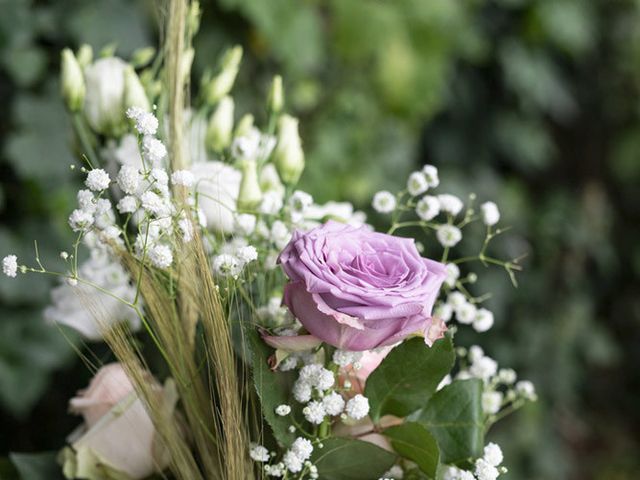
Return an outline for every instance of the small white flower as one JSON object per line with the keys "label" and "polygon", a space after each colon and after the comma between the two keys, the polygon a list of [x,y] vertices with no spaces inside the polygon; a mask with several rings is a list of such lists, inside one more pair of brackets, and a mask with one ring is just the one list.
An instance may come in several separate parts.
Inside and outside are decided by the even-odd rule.
{"label": "small white flower", "polygon": [[285,404],[280,404],[282,405],[277,406],[275,410],[276,414],[280,416],[284,416],[288,415],[291,411],[291,407],[290,406]]}
{"label": "small white flower", "polygon": [[494,202],[489,201],[484,203],[480,206],[481,216],[483,223],[488,226],[492,226],[498,223],[500,219],[500,214],[499,210],[497,206]]}
{"label": "small white flower", "polygon": [[[298,359],[296,356],[290,355],[281,362],[278,367],[280,371],[290,371],[296,368],[298,364]],[[309,399],[311,394],[311,388],[309,385]],[[301,403],[309,400],[299,400]],[[295,396],[294,394],[294,398],[299,399]]]}
{"label": "small white flower", "polygon": [[517,376],[516,372],[512,369],[508,368],[503,368],[505,369],[500,369],[498,373],[498,377],[501,382],[507,385],[510,385],[516,382]]}
{"label": "small white flower", "polygon": [[167,154],[167,150],[164,144],[159,140],[153,137],[149,136],[144,136],[142,144],[142,153],[144,157],[151,165],[155,165],[159,163]]}
{"label": "small white flower", "polygon": [[429,187],[428,181],[424,173],[419,171],[417,171],[410,174],[407,183],[407,189],[409,193],[413,196],[417,196],[427,191]]}
{"label": "small white flower", "polygon": [[276,191],[267,191],[263,195],[259,210],[262,213],[269,215],[275,215],[281,210],[283,206],[283,202],[282,197],[280,193]]}
{"label": "small white flower", "polygon": [[269,452],[264,446],[255,444],[251,444],[250,452],[250,456],[254,461],[259,462],[269,462],[270,458]]}
{"label": "small white flower", "polygon": [[155,167],[150,171],[150,176],[154,183],[154,186],[164,192],[167,192],[167,190],[169,179],[167,172],[162,168]]}
{"label": "small white flower", "polygon": [[283,249],[287,244],[291,238],[291,233],[285,224],[281,220],[276,220],[273,224],[270,231],[270,239],[278,249]]}
{"label": "small white flower", "polygon": [[333,354],[332,359],[334,363],[341,367],[345,367],[359,360],[362,356],[362,352],[353,352],[344,350],[336,349]]}
{"label": "small white flower", "polygon": [[500,446],[494,443],[488,443],[484,448],[484,453],[483,457],[491,466],[498,467],[503,461],[504,457]]}
{"label": "small white flower", "polygon": [[482,458],[476,460],[475,467],[475,474],[478,480],[496,480],[499,475],[499,471],[492,465]]}
{"label": "small white flower", "polygon": [[343,398],[338,392],[333,392],[323,397],[322,402],[325,410],[328,415],[335,416],[340,415],[344,409],[345,405],[345,402]]}
{"label": "small white flower", "polygon": [[295,473],[300,472],[303,467],[303,461],[299,459],[299,458],[293,451],[287,451],[283,457],[283,462],[286,467],[290,472]]}
{"label": "small white flower", "polygon": [[314,400],[309,402],[303,409],[303,413],[307,421],[314,424],[320,424],[323,422],[326,415],[326,412],[322,403]]}
{"label": "small white flower", "polygon": [[218,275],[223,276],[237,277],[241,272],[242,267],[239,259],[233,255],[229,254],[222,254],[215,257],[213,261],[213,266],[214,270]]}
{"label": "small white flower", "polygon": [[531,400],[536,400],[537,396],[536,394],[535,387],[531,381],[525,380],[521,380],[516,384],[515,388],[518,393],[525,398]]}
{"label": "small white flower", "polygon": [[153,114],[138,107],[132,107],[126,110],[126,114],[128,118],[134,120],[136,130],[143,135],[155,135],[158,128],[158,120]]}
{"label": "small white flower", "polygon": [[147,254],[148,258],[155,267],[163,269],[167,268],[172,265],[173,260],[173,256],[171,250],[168,246],[161,244],[156,245],[148,249]]}
{"label": "small white flower", "polygon": [[440,204],[440,209],[445,212],[449,213],[454,216],[458,215],[463,207],[463,203],[457,196],[449,194],[441,194],[437,197]]}
{"label": "small white flower", "polygon": [[452,288],[454,287],[456,282],[460,275],[460,271],[458,266],[454,263],[447,263],[445,269],[446,273],[445,284]]}
{"label": "small white flower", "polygon": [[93,224],[94,220],[92,213],[79,209],[75,209],[69,217],[68,222],[71,228],[74,232],[78,232],[84,230],[88,228]]}
{"label": "small white flower", "polygon": [[17,255],[8,255],[3,258],[2,264],[3,272],[7,277],[15,278],[17,274],[18,265],[17,264]]}
{"label": "small white flower", "polygon": [[162,198],[156,193],[151,191],[146,191],[148,192],[143,193],[140,198],[142,207],[148,212],[158,217],[164,217],[170,215],[171,211],[171,206]]}
{"label": "small white flower", "polygon": [[95,197],[92,191],[88,190],[80,190],[77,194],[77,199],[80,209],[84,210],[89,213],[94,213],[96,205],[95,201]]}
{"label": "small white flower", "polygon": [[425,176],[427,180],[428,184],[430,188],[436,188],[439,184],[439,179],[438,170],[435,166],[431,165],[426,165],[422,168],[422,172]]}
{"label": "small white flower", "polygon": [[193,173],[187,170],[177,170],[172,173],[171,180],[174,185],[184,186],[185,187],[190,188],[193,184],[195,180]]}
{"label": "small white flower", "polygon": [[[312,393],[312,388],[310,384],[305,381],[299,380],[294,383],[292,394],[293,393],[294,398],[301,403],[306,403],[311,399]],[[297,358],[296,361],[297,364]]]}
{"label": "small white flower", "polygon": [[417,202],[416,209],[416,213],[422,220],[426,221],[430,221],[438,215],[440,211],[440,203],[437,197],[429,195],[426,195]]}
{"label": "small white flower", "polygon": [[117,181],[118,185],[123,192],[130,195],[135,194],[139,187],[140,183],[140,176],[139,172],[137,168],[131,165],[123,165],[120,170],[117,177]]}
{"label": "small white flower", "polygon": [[436,236],[440,244],[445,247],[452,247],[456,245],[462,238],[462,234],[459,228],[453,225],[446,224],[438,227],[436,231]]}
{"label": "small white flower", "polygon": [[104,190],[108,188],[110,183],[110,178],[108,174],[105,170],[101,169],[94,169],[88,172],[87,177],[85,181],[85,185],[92,191],[100,191]]}
{"label": "small white flower", "polygon": [[487,331],[493,327],[494,321],[494,316],[492,312],[486,309],[482,308],[477,310],[475,317],[473,321],[473,327],[476,331],[481,333]]}
{"label": "small white flower", "polygon": [[257,159],[259,150],[261,137],[260,132],[257,128],[253,127],[240,137],[235,137],[231,145],[231,149],[232,155],[236,158],[253,160]]}
{"label": "small white flower", "polygon": [[238,214],[235,219],[235,231],[239,234],[245,236],[250,236],[255,229],[256,225],[256,216],[249,214]]}
{"label": "small white flower", "polygon": [[485,413],[491,415],[498,413],[502,405],[503,395],[500,391],[484,391],[482,394],[481,404],[482,402],[482,408]]}
{"label": "small white flower", "polygon": [[283,477],[285,473],[285,466],[282,462],[275,465],[265,465],[264,469],[266,474],[269,476],[276,477]]}
{"label": "small white flower", "polygon": [[471,324],[476,317],[477,307],[471,303],[466,302],[461,305],[455,308],[456,317],[457,321],[463,324]]}
{"label": "small white flower", "polygon": [[184,217],[178,220],[178,228],[182,235],[182,239],[185,243],[189,243],[193,240],[194,230],[192,221],[188,218]]}
{"label": "small white flower", "polygon": [[297,190],[292,194],[289,200],[289,205],[292,211],[299,213],[304,213],[313,203],[313,197],[309,194],[303,191]]}
{"label": "small white flower", "polygon": [[313,451],[313,446],[311,442],[307,439],[300,437],[298,437],[292,444],[290,449],[300,460],[304,461],[308,459],[311,455]]}
{"label": "small white flower", "polygon": [[404,477],[404,472],[400,466],[398,465],[394,465],[386,472],[385,472],[381,478],[381,480],[402,480]]}
{"label": "small white flower", "polygon": [[474,377],[479,378],[485,381],[485,382],[489,380],[489,378],[495,375],[497,371],[497,362],[491,358],[484,355],[483,357],[474,362],[469,369],[470,374]]}
{"label": "small white flower", "polygon": [[434,316],[446,322],[450,321],[452,317],[453,312],[453,308],[450,304],[446,303],[439,303],[434,310]]}
{"label": "small white flower", "polygon": [[479,346],[478,345],[474,345],[469,348],[468,358],[469,357],[470,362],[474,363],[478,361],[482,358],[484,357],[484,353],[483,349]]}
{"label": "small white flower", "polygon": [[375,194],[373,198],[372,205],[375,210],[380,213],[390,213],[394,211],[396,207],[397,202],[395,196],[391,192],[387,191],[380,191]]}
{"label": "small white flower", "polygon": [[346,412],[349,417],[355,420],[359,420],[367,416],[370,408],[368,399],[359,393],[347,402],[346,408]]}
{"label": "small white flower", "polygon": [[117,207],[118,211],[122,214],[130,213],[134,213],[138,208],[138,206],[136,198],[132,196],[125,196],[118,202]]}
{"label": "small white flower", "polygon": [[462,293],[458,291],[450,292],[447,298],[447,303],[450,305],[455,309],[464,304],[467,303],[466,297]]}
{"label": "small white flower", "polygon": [[250,246],[243,246],[237,249],[236,254],[237,257],[243,265],[254,261],[258,258],[258,254],[255,247],[248,245]]}

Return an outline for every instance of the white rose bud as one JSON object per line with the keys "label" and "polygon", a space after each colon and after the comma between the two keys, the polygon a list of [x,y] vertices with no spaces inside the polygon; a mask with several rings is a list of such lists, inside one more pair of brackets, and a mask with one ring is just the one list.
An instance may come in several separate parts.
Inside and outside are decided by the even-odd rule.
{"label": "white rose bud", "polygon": [[262,192],[258,181],[257,166],[254,160],[245,159],[241,163],[242,177],[237,205],[239,210],[251,210],[256,208],[260,203],[262,199]]}
{"label": "white rose bud", "polygon": [[61,86],[63,98],[68,109],[72,112],[77,112],[82,110],[86,92],[84,77],[80,66],[73,52],[69,48],[64,48],[61,54]]}
{"label": "white rose bud", "polygon": [[140,80],[133,67],[128,66],[125,71],[125,79],[124,102],[125,109],[132,107],[138,107],[147,112],[151,111],[151,106]]}
{"label": "white rose bud", "polygon": [[295,184],[301,175],[305,165],[304,154],[301,144],[301,140],[298,131],[298,120],[288,115],[284,115],[279,118],[277,144],[273,153],[273,162],[277,170],[280,177],[285,184]]}
{"label": "white rose bud", "polygon": [[267,105],[270,112],[277,114],[281,112],[284,106],[284,100],[283,83],[281,75],[276,75],[273,79],[269,93],[268,98]]}
{"label": "white rose bud", "polygon": [[84,112],[89,124],[96,132],[108,135],[117,135],[125,126],[124,106],[125,72],[127,65],[124,61],[116,57],[100,59],[85,69],[86,91],[86,99],[84,107]]}
{"label": "white rose bud", "polygon": [[221,99],[215,111],[211,117],[207,128],[206,139],[207,146],[214,152],[219,152],[231,144],[233,128],[234,110],[234,100],[227,96]]}
{"label": "white rose bud", "polygon": [[213,78],[203,86],[205,94],[205,99],[208,104],[214,105],[224,97],[231,91],[237,75],[243,51],[241,46],[235,46],[225,52],[222,58],[220,72]]}
{"label": "white rose bud", "polygon": [[[137,395],[121,364],[114,363],[100,369],[86,390],[80,392],[70,403],[72,412],[82,414],[85,418],[85,425],[75,432],[70,439],[72,448],[65,448],[62,453],[63,471],[66,478],[82,478],[90,480],[125,477],[134,480],[146,478],[155,473],[159,473],[168,466],[167,452],[158,449],[157,433],[142,400]],[[172,412],[177,398],[173,385],[168,383],[164,390],[150,376],[151,388],[156,389],[166,406],[167,414]]]}

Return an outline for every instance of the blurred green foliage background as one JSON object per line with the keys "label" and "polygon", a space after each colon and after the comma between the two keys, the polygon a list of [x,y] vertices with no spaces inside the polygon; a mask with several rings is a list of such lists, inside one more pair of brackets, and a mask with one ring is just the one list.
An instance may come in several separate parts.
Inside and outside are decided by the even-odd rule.
{"label": "blurred green foliage background", "polygon": [[[511,255],[529,252],[518,289],[512,289],[504,272],[488,270],[481,275],[481,291],[490,291],[498,325],[482,341],[487,353],[536,382],[542,400],[503,422],[491,436],[505,448],[510,479],[556,480],[563,479],[637,479],[640,474],[640,207],[640,2],[636,0],[223,0],[203,1],[204,17],[196,45],[194,84],[225,47],[238,43],[245,47],[245,58],[235,91],[239,113],[261,109],[272,74],[284,74],[288,108],[300,117],[308,164],[302,186],[320,200],[341,199],[367,209],[371,195],[381,188],[400,189],[410,171],[428,162],[439,167],[445,188],[461,194],[475,190],[481,199],[495,199],[513,232],[499,247]],[[158,6],[153,2],[118,0],[0,0],[0,94],[5,112],[0,118],[0,250],[32,259],[32,239],[38,239],[42,257],[54,259],[69,241],[65,219],[74,201],[77,179],[71,172],[70,131],[57,87],[59,53],[62,47],[90,43],[96,50],[115,42],[118,55],[127,58],[136,48],[159,44]],[[88,373],[67,340],[40,318],[52,282],[38,275],[16,282],[0,282],[0,452],[58,449],[77,421],[65,413],[68,396],[86,384]]]}

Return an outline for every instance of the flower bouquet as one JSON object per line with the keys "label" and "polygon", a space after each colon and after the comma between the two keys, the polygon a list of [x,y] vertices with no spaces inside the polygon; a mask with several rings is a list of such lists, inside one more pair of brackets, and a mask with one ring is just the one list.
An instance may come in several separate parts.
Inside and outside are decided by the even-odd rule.
{"label": "flower bouquet", "polygon": [[[296,119],[285,113],[282,79],[276,76],[267,95],[265,115],[237,114],[231,92],[242,59],[240,46],[225,52],[216,70],[206,72],[195,95],[187,95],[200,9],[196,2],[174,0],[168,5],[165,46],[156,54],[149,49],[136,52],[129,63],[108,51],[94,59],[90,47],[62,51],[62,94],[73,122],[79,164],[72,166],[85,182],[67,222],[77,237],[70,249],[60,254],[68,269],[53,272],[35,250],[35,265],[21,265],[13,254],[3,258],[4,274],[39,273],[61,278],[43,315],[65,335],[70,327],[87,342],[105,342],[112,355],[106,363],[87,348],[78,351],[95,374],[88,387],[69,402],[71,413],[83,416],[83,424],[69,436],[58,456],[59,470],[68,479],[141,479],[155,476],[185,480],[274,478],[295,479],[495,479],[506,470],[499,446],[485,442],[485,434],[496,421],[536,397],[531,382],[517,380],[514,370],[502,369],[478,346],[455,346],[455,333],[460,327],[486,333],[493,326],[493,314],[481,306],[487,296],[475,297],[468,287],[478,280],[472,266],[503,268],[514,281],[519,262],[501,260],[489,254],[492,239],[503,233],[498,207],[489,201],[476,208],[473,194],[466,203],[453,195],[439,192],[438,170],[431,164],[411,174],[401,193],[377,192],[371,204],[386,228],[377,232],[349,202],[316,203],[310,194],[295,188],[306,164]],[[456,248],[467,228],[485,232],[474,256],[455,257]]]}

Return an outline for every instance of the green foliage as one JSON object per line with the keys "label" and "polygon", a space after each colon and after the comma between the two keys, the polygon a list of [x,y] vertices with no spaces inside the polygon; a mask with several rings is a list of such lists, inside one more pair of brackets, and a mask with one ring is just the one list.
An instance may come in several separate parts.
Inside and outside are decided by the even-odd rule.
{"label": "green foliage", "polygon": [[442,462],[446,464],[463,462],[467,460],[481,456],[484,445],[484,424],[481,404],[482,384],[479,379],[455,381],[438,392],[434,394],[416,420],[430,431],[438,442]]}
{"label": "green foliage", "polygon": [[323,442],[323,448],[315,447],[311,460],[317,467],[322,480],[366,480],[379,477],[392,466],[396,459],[395,455],[377,446],[367,442],[356,440],[337,438],[330,438]]}
{"label": "green foliage", "polygon": [[24,480],[61,480],[64,478],[61,472],[61,468],[56,459],[58,453],[54,452],[46,452],[48,453],[28,454],[11,453],[10,459],[19,474],[19,479]]}
{"label": "green foliage", "polygon": [[423,426],[417,423],[408,422],[401,425],[389,428],[384,431],[384,435],[389,438],[392,446],[395,451],[403,457],[416,463],[422,472],[426,474],[428,478],[435,479],[438,468],[440,455],[437,442],[431,433]]}
{"label": "green foliage", "polygon": [[453,366],[455,359],[452,341],[448,338],[436,341],[431,348],[427,347],[422,338],[414,338],[393,349],[367,379],[365,393],[370,403],[370,415],[376,423],[382,415],[390,414],[403,417],[425,406],[440,382]]}

